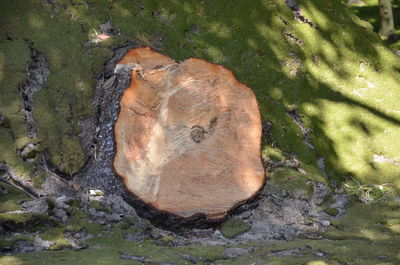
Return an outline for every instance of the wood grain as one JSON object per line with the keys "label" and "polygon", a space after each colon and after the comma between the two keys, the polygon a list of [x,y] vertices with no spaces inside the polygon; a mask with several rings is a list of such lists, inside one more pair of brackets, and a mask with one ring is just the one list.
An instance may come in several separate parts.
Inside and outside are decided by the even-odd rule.
{"label": "wood grain", "polygon": [[114,170],[124,179],[127,189],[147,203],[161,211],[166,211],[184,217],[188,217],[202,212],[211,218],[224,216],[231,208],[252,197],[264,185],[265,173],[260,156],[261,122],[257,101],[251,89],[237,81],[233,74],[223,66],[213,64],[197,58],[190,58],[178,64],[168,57],[147,48],[135,48],[128,52],[118,64],[134,64],[131,83],[122,96],[120,112],[114,128],[117,150],[114,162]]}

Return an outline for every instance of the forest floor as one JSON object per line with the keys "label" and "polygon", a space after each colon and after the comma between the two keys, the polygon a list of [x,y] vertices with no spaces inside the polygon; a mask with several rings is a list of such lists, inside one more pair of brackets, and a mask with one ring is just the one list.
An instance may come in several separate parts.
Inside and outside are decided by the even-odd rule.
{"label": "forest floor", "polygon": [[[175,232],[159,229],[134,214],[119,218],[112,217],[98,218],[114,211],[110,206],[95,200],[91,201],[86,208],[80,206],[79,200],[65,201],[64,207],[69,219],[63,223],[57,204],[64,203],[57,200],[53,203],[45,202],[51,207],[40,214],[31,214],[25,217],[14,213],[14,220],[9,219],[11,214],[0,214],[2,224],[17,230],[0,240],[0,247],[4,255],[0,257],[0,264],[158,264],[322,264],[399,264],[400,260],[400,202],[379,202],[365,204],[353,199],[344,217],[331,220],[323,231],[308,232],[285,240],[242,240],[237,239],[250,228],[239,229],[244,223],[239,219],[235,222],[229,221],[220,226],[209,229],[185,229]],[[16,202],[31,200],[23,193],[3,184],[3,189],[8,188],[8,200],[1,200],[2,211],[20,209]]]}

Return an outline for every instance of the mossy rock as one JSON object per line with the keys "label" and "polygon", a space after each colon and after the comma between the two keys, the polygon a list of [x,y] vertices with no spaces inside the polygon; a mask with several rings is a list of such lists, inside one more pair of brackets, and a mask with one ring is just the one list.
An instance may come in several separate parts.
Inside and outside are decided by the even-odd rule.
{"label": "mossy rock", "polygon": [[38,216],[33,215],[29,213],[0,213],[0,226],[1,226],[6,229],[14,230],[16,229],[25,228],[34,223],[39,219]]}
{"label": "mossy rock", "polygon": [[273,185],[277,187],[282,190],[286,190],[290,196],[300,196],[306,199],[311,199],[313,192],[313,185],[307,181],[310,179],[310,175],[305,175],[294,169],[290,168],[283,167],[275,169],[269,177],[268,184]]}
{"label": "mossy rock", "polygon": [[251,226],[242,220],[238,218],[232,217],[222,224],[220,230],[223,236],[227,238],[232,238],[245,232],[249,231],[251,228]]}
{"label": "mossy rock", "polygon": [[20,235],[15,235],[10,238],[4,239],[0,239],[0,251],[8,249],[17,241],[23,240],[26,241],[33,241],[33,239],[31,236],[22,234],[18,234]]}
{"label": "mossy rock", "polygon": [[125,230],[129,228],[135,224],[137,220],[136,217],[124,217],[123,220],[115,224],[114,225],[115,228]]}
{"label": "mossy rock", "polygon": [[65,231],[65,228],[46,228],[44,232],[40,234],[40,237],[45,240],[52,241],[55,243],[50,247],[50,250],[59,250],[67,248],[71,248],[71,246],[70,242],[66,239],[64,235]]}

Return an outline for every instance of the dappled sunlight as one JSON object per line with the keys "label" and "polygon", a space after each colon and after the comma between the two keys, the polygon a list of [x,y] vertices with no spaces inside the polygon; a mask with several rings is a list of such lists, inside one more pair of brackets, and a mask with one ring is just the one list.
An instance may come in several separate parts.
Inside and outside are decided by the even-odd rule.
{"label": "dappled sunlight", "polygon": [[[83,1],[67,7],[65,11],[69,19],[55,15],[57,19],[50,18],[51,6],[46,5],[46,10],[41,17],[37,9],[27,8],[17,14],[22,18],[26,17],[25,25],[35,30],[32,36],[23,29],[17,29],[35,40],[35,47],[43,51],[48,59],[52,72],[49,78],[49,92],[39,92],[36,96],[44,107],[37,108],[34,114],[45,137],[44,141],[52,150],[57,137],[52,136],[56,129],[50,129],[49,121],[57,122],[54,128],[65,130],[67,134],[75,135],[79,130],[76,125],[78,117],[83,117],[92,111],[85,101],[93,95],[90,87],[93,83],[83,81],[101,68],[103,61],[109,54],[104,47],[108,41],[99,40],[88,51],[82,48],[90,31],[109,20],[122,31],[126,43],[136,42],[140,45],[150,45],[177,60],[192,57],[198,57],[222,64],[232,70],[239,80],[253,89],[257,97],[264,120],[272,122],[270,144],[284,153],[297,155],[310,173],[319,171],[316,161],[317,157],[324,157],[328,163],[328,175],[340,181],[350,174],[358,178],[371,180],[376,173],[391,182],[397,182],[396,177],[400,170],[389,163],[375,163],[372,155],[377,154],[394,160],[398,159],[396,133],[400,125],[399,93],[397,88],[400,81],[398,60],[390,50],[386,49],[376,36],[365,29],[340,1],[298,1],[300,13],[308,21],[300,21],[284,1],[273,1],[257,0],[250,5],[246,3],[189,1],[184,3],[180,1],[159,2],[150,0],[141,2],[125,1],[111,3],[106,1],[92,2]],[[312,152],[304,143],[302,133],[286,111],[299,108],[301,117],[310,130],[316,150]],[[82,56],[85,52],[94,64],[74,59]],[[18,19],[9,16],[7,23],[20,24]],[[64,123],[71,120],[74,129],[65,128]],[[62,35],[52,29],[56,26],[62,28]],[[66,96],[72,98],[69,103],[62,100]],[[0,78],[4,67],[0,64]],[[37,30],[41,27],[49,30]],[[84,93],[82,97],[75,93]],[[370,130],[369,134],[362,128]]]}
{"label": "dappled sunlight", "polygon": [[394,233],[398,234],[397,237],[400,237],[400,222],[399,224],[400,219],[389,219],[387,225],[390,230]]}
{"label": "dappled sunlight", "polygon": [[210,46],[206,51],[206,52],[211,59],[216,63],[222,63],[227,60],[227,59],[222,51],[216,47]]}
{"label": "dappled sunlight", "polygon": [[327,265],[329,264],[324,261],[318,260],[315,261],[311,261],[306,263],[305,265]]}
{"label": "dappled sunlight", "polygon": [[360,229],[359,233],[361,237],[374,241],[372,240],[388,240],[392,238],[392,236],[388,234],[384,234],[380,231],[376,231],[371,229]]}
{"label": "dappled sunlight", "polygon": [[232,38],[232,29],[222,24],[216,23],[214,23],[210,25],[210,32],[211,32],[217,36],[223,39],[227,39]]}
{"label": "dappled sunlight", "polygon": [[4,257],[0,257],[0,265],[20,265],[24,264],[20,259],[14,256],[2,256]]}
{"label": "dappled sunlight", "polygon": [[33,30],[39,30],[43,29],[44,25],[44,21],[38,16],[33,14],[29,16],[29,24]]}

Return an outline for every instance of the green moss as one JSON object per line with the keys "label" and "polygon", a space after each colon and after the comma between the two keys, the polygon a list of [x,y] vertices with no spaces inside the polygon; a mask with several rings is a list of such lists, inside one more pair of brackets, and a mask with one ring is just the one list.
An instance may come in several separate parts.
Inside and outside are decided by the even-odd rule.
{"label": "green moss", "polygon": [[276,168],[270,176],[269,183],[276,186],[286,190],[289,194],[293,196],[294,194],[299,193],[304,194],[307,198],[311,198],[313,192],[313,188],[312,184],[306,182],[312,177],[301,173],[296,170],[288,168]]}
{"label": "green moss", "polygon": [[[327,231],[327,236],[334,239],[351,239],[360,238],[375,242],[386,241],[399,242],[398,233],[400,232],[398,224],[395,220],[400,220],[400,214],[398,210],[400,209],[400,203],[379,202],[378,204],[368,205],[356,202],[348,209],[347,213],[341,221],[341,225],[344,229],[340,230],[333,228],[329,228]],[[388,225],[389,221],[394,221],[392,226]]]}
{"label": "green moss", "polygon": [[33,185],[36,188],[41,188],[43,184],[44,184],[47,177],[48,176],[47,173],[43,172],[42,173],[36,174],[32,177]]}
{"label": "green moss", "polygon": [[44,232],[40,234],[40,237],[45,240],[52,241],[55,243],[50,247],[50,250],[59,250],[72,247],[71,246],[71,245],[64,235],[65,229],[63,228],[47,228]]}
{"label": "green moss", "polygon": [[124,217],[122,221],[119,222],[114,225],[115,228],[124,230],[129,228],[135,224],[137,220],[136,217]]}
{"label": "green moss", "polygon": [[343,224],[341,224],[343,223],[337,220],[331,220],[331,225],[336,228],[340,230],[343,230],[344,228]]}
{"label": "green moss", "polygon": [[78,231],[82,229],[88,222],[89,214],[84,211],[79,209],[73,208],[71,209],[69,209],[70,214],[70,218],[71,218],[69,223],[71,224],[71,230],[76,231]]}
{"label": "green moss", "polygon": [[129,228],[133,225],[135,224],[136,220],[136,218],[134,217],[124,217],[124,219],[113,226],[116,227],[114,228],[125,230]]}
{"label": "green moss", "polygon": [[[97,236],[87,241],[89,248],[79,251],[64,250],[53,252],[26,253],[12,256],[5,261],[13,260],[14,264],[63,264],[67,262],[71,264],[136,264],[129,260],[125,260],[118,258],[122,254],[143,257],[151,263],[164,263],[185,264],[189,263],[184,257],[190,256],[191,260],[196,260],[196,264],[242,264],[265,263],[279,265],[315,264],[322,261],[326,264],[361,264],[365,265],[386,264],[394,265],[399,263],[398,248],[400,237],[400,204],[395,202],[386,202],[379,204],[369,205],[355,203],[349,208],[348,213],[341,221],[333,222],[326,232],[321,234],[323,239],[319,240],[303,239],[298,239],[290,241],[252,242],[242,245],[200,246],[196,245],[176,247],[172,245],[160,246],[147,238],[143,242],[135,243],[124,239],[124,232],[133,233],[138,232],[130,228],[124,228],[116,227],[108,231],[104,231]],[[227,249],[232,247],[248,249],[248,253],[242,256],[228,259],[223,252]],[[44,235],[44,239],[63,242],[63,229],[50,230]],[[292,254],[280,254],[291,250]],[[4,262],[4,258],[0,257],[0,262]],[[318,257],[322,253],[325,257]]]}
{"label": "green moss", "polygon": [[5,193],[1,192],[0,201],[0,213],[4,213],[6,212],[20,210],[21,208],[19,205],[20,202],[26,200],[30,200],[31,198],[27,196],[24,192],[8,184],[0,182],[0,189],[5,191]]}
{"label": "green moss", "polygon": [[232,217],[227,220],[227,221],[223,223],[220,229],[221,233],[227,238],[232,238],[247,231],[251,229],[251,226],[240,219],[238,218]]}
{"label": "green moss", "polygon": [[67,202],[65,202],[73,208],[77,208],[81,207],[81,201],[77,199],[72,199]]}
{"label": "green moss", "polygon": [[104,207],[101,201],[97,201],[93,200],[89,202],[88,206],[91,208],[97,209],[99,210],[104,209]]}
{"label": "green moss", "polygon": [[0,104],[0,114],[4,116],[6,121],[0,128],[0,150],[3,150],[0,154],[0,161],[6,162],[9,166],[13,168],[14,172],[19,175],[26,178],[33,172],[34,166],[25,163],[17,156],[16,149],[21,147],[28,143],[29,139],[26,134],[27,130],[23,114],[20,110],[21,106],[18,88],[26,78],[25,69],[30,57],[30,51],[28,46],[24,41],[20,40],[9,41],[9,40],[4,41],[0,40],[0,89],[1,93]]}
{"label": "green moss", "polygon": [[65,227],[65,230],[78,231],[83,230],[91,234],[96,234],[100,233],[103,229],[103,227],[101,224],[89,220],[89,215],[84,211],[80,209],[74,208],[73,207],[69,209],[70,214],[70,218],[71,218],[67,227]]}
{"label": "green moss", "polygon": [[169,235],[165,235],[161,237],[160,241],[164,243],[165,244],[172,244],[170,243],[174,242],[175,238],[173,236]]}
{"label": "green moss", "polygon": [[18,226],[26,226],[24,225],[31,221],[32,221],[34,217],[32,214],[26,213],[0,213],[0,224],[7,223],[14,224]]}
{"label": "green moss", "polygon": [[97,235],[98,234],[104,229],[102,225],[96,222],[90,221],[87,222],[82,225],[82,226],[86,232],[93,235]]}
{"label": "green moss", "polygon": [[339,210],[335,208],[326,208],[325,207],[324,212],[332,216],[335,216],[339,214]]}
{"label": "green moss", "polygon": [[226,257],[223,253],[226,248],[226,246],[199,246],[193,245],[195,246],[191,246],[178,248],[178,250],[182,252],[183,253],[196,257],[201,261],[206,263],[221,259],[226,259]]}

